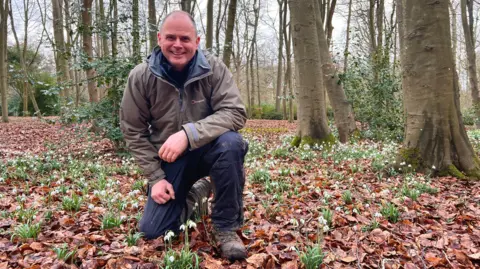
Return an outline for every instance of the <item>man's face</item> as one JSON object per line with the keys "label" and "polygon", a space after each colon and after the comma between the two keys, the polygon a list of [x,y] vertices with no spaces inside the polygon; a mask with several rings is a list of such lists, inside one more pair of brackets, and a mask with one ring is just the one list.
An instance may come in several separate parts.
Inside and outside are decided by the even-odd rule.
{"label": "man's face", "polygon": [[182,71],[189,62],[194,56],[201,38],[196,35],[194,26],[188,17],[182,14],[174,14],[165,21],[162,28],[157,35],[158,39],[158,43],[164,55],[175,70]]}

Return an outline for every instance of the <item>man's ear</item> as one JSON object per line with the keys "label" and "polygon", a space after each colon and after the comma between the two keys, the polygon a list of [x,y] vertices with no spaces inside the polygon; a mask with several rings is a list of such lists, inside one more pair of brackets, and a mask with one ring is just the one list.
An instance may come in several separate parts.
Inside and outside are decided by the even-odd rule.
{"label": "man's ear", "polygon": [[196,41],[196,42],[197,48],[200,42],[200,36],[197,36]]}

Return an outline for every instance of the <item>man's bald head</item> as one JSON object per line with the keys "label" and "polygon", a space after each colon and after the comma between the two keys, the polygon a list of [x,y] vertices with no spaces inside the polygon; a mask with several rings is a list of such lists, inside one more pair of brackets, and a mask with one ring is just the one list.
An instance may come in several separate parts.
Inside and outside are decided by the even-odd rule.
{"label": "man's bald head", "polygon": [[190,13],[181,10],[177,10],[169,13],[163,20],[160,26],[160,33],[163,29],[163,27],[166,22],[171,19],[178,19],[182,17],[187,18],[191,23],[194,29],[195,33],[196,36],[197,34],[197,28],[194,19]]}

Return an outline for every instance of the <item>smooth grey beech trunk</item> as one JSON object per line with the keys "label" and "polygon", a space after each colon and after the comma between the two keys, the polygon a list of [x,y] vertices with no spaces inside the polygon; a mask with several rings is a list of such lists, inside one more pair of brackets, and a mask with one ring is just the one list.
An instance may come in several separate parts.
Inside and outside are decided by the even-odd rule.
{"label": "smooth grey beech trunk", "polygon": [[399,14],[403,25],[400,28],[402,49],[401,53],[403,74],[402,84],[404,96],[404,106],[406,119],[404,145],[399,151],[398,159],[411,164],[419,171],[433,168],[441,174],[448,174],[460,177],[469,176],[479,178],[479,161],[468,139],[464,125],[461,117],[459,101],[459,86],[452,53],[448,4],[448,0],[427,1],[409,0],[399,0],[403,14]]}

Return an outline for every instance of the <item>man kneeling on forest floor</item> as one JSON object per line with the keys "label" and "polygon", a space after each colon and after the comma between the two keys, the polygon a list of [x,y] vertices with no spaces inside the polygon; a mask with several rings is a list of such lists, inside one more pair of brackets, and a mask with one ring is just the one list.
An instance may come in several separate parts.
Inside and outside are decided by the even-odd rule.
{"label": "man kneeling on forest floor", "polygon": [[[236,232],[243,224],[243,191],[245,180],[243,165],[248,146],[237,131],[243,127],[246,121],[246,111],[231,73],[221,61],[198,49],[200,38],[197,34],[195,22],[189,13],[177,11],[168,14],[162,23],[158,37],[158,45],[144,63],[137,65],[130,73],[120,108],[120,125],[128,147],[149,179],[148,198],[139,227],[147,239],[155,238],[170,230],[177,231],[181,224],[191,217],[195,202],[205,209],[207,199],[213,187],[214,196],[211,217],[214,228],[214,237],[220,246],[222,256],[231,260],[244,259],[247,255],[245,246]],[[211,183],[204,177],[210,175]]]}

